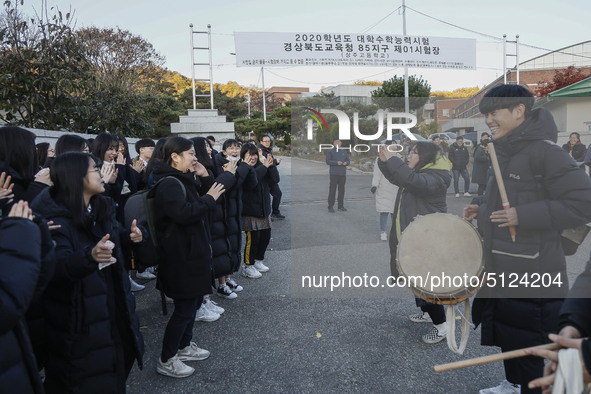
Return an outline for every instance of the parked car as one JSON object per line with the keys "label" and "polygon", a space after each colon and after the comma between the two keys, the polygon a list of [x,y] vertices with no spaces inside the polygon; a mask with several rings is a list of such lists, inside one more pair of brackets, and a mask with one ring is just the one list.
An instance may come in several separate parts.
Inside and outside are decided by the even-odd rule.
{"label": "parked car", "polygon": [[[420,135],[415,133],[412,133],[415,138],[419,141],[425,141],[428,139],[426,139]],[[394,141],[398,143],[399,143],[400,139],[400,137],[398,133],[394,134],[393,133],[392,140]]]}
{"label": "parked car", "polygon": [[[456,140],[457,136],[457,134],[452,132],[446,132],[444,133],[435,133],[428,136],[428,140],[432,140],[435,136],[439,136],[443,142],[445,142],[449,145],[453,144]],[[464,136],[464,143],[467,147],[471,147],[474,146],[473,142],[471,139],[467,138]]]}

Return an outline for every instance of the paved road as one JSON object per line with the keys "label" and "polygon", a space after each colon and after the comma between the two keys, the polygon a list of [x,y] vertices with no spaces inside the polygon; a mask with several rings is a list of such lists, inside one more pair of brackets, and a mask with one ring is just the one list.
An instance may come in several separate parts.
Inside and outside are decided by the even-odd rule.
{"label": "paved road", "polygon": [[[256,281],[235,277],[245,288],[234,301],[214,298],[227,312],[215,323],[195,323],[195,341],[213,353],[208,360],[190,363],[198,370],[192,377],[177,380],[156,374],[155,367],[167,318],[162,315],[153,282],[147,283],[147,290],[137,293],[138,312],[146,344],[145,367],[143,371],[134,369],[128,381],[129,393],[251,392],[255,393],[306,392],[475,393],[481,388],[496,385],[504,378],[502,364],[498,363],[439,374],[433,372],[433,365],[498,352],[493,348],[479,346],[480,331],[472,331],[466,351],[462,356],[453,354],[444,343],[425,345],[420,338],[430,326],[409,322],[407,315],[417,310],[409,291],[384,288],[362,288],[340,289],[302,288],[302,276],[346,274],[352,276],[365,273],[383,278],[389,274],[387,243],[379,240],[379,225],[374,201],[370,192],[371,174],[349,172],[346,187],[346,212],[328,213],[326,202],[328,176],[326,164],[285,157],[280,167],[284,197],[282,211],[288,219],[273,224],[271,245],[265,262],[272,270]],[[569,276],[574,278],[582,269],[591,249],[589,238],[576,255],[569,259]],[[449,213],[459,214],[469,198],[456,198],[448,194]]]}

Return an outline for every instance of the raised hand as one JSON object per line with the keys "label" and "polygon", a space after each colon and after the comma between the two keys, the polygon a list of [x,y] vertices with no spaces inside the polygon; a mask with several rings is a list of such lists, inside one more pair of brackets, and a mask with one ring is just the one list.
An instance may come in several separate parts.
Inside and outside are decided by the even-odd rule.
{"label": "raised hand", "polygon": [[106,234],[94,247],[91,252],[93,259],[99,263],[108,263],[112,256],[112,247],[107,243],[109,239],[110,235]]}
{"label": "raised hand", "polygon": [[126,163],[126,161],[124,155],[120,152],[117,153],[116,164],[125,165]]}
{"label": "raised hand", "polygon": [[116,182],[118,171],[119,170],[115,168],[115,166],[105,162],[102,166],[101,168],[101,172],[102,176],[106,183],[113,184]]}
{"label": "raised hand", "polygon": [[223,170],[229,172],[233,174],[235,174],[235,173],[237,166],[237,162],[235,161],[230,161],[223,166]]}
{"label": "raised hand", "polygon": [[22,200],[17,203],[13,205],[8,215],[8,217],[16,217],[23,218],[31,220],[33,220],[33,216],[32,211],[29,207],[27,202]]}
{"label": "raised hand", "polygon": [[224,185],[220,183],[215,182],[208,191],[207,194],[211,196],[217,201],[218,198],[225,192]]}
{"label": "raised hand", "polygon": [[141,230],[137,227],[137,221],[135,218],[132,222],[130,232],[130,237],[131,241],[135,243],[141,243],[143,238]]}
{"label": "raised hand", "polygon": [[39,182],[45,184],[49,186],[52,186],[53,184],[50,178],[50,169],[48,168],[42,168],[35,176],[34,182]]}
{"label": "raised hand", "polygon": [[132,168],[138,173],[139,173],[145,168],[144,164],[142,160],[137,160],[134,164],[133,162]]}
{"label": "raised hand", "polygon": [[193,164],[192,171],[194,173],[200,177],[204,177],[208,176],[208,174],[207,170],[202,164],[197,161]]}
{"label": "raised hand", "polygon": [[0,174],[0,200],[5,199],[10,199],[8,203],[12,202],[12,198],[14,197],[12,190],[14,186],[14,185],[11,181],[11,176],[6,176],[6,175],[5,171]]}
{"label": "raised hand", "polygon": [[268,168],[273,165],[273,159],[271,155],[268,155],[266,159],[263,161],[263,165]]}

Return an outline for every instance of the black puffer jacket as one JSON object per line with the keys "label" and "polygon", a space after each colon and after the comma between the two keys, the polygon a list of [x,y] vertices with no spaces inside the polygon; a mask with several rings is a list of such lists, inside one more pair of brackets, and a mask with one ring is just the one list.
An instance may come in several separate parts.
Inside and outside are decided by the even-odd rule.
{"label": "black puffer jacket", "polygon": [[468,149],[465,145],[459,146],[455,141],[449,148],[448,158],[452,164],[452,170],[461,170],[466,169],[469,162],[470,155]]}
{"label": "black puffer jacket", "polygon": [[280,179],[279,173],[276,166],[272,164],[269,168],[265,167],[259,160],[253,167],[258,181],[254,189],[244,190],[243,197],[242,196],[243,208],[242,216],[248,216],[260,218],[268,218],[271,214],[270,184],[279,183]]}
{"label": "black puffer jacket", "polygon": [[379,168],[388,180],[399,187],[395,205],[393,223],[393,234],[396,234],[397,215],[400,214],[400,232],[404,230],[417,215],[424,215],[437,212],[447,212],[446,192],[451,182],[451,177],[447,160],[440,154],[435,164],[428,165],[416,172],[409,167],[398,157],[392,157],[386,162],[378,161]]}
{"label": "black puffer jacket", "polygon": [[[38,226],[41,233],[42,250],[41,263],[41,270],[39,275],[34,297],[26,314],[26,321],[29,335],[38,364],[39,368],[41,369],[45,359],[44,326],[43,309],[39,298],[52,278],[55,265],[55,256],[52,239],[45,219],[35,211],[35,216],[34,221]],[[26,201],[30,204],[38,194],[49,187],[45,184],[23,179],[15,170],[4,163],[0,163],[0,173],[5,172],[11,176],[11,181],[14,185],[13,190],[14,197],[12,203],[7,204],[7,199],[0,200],[0,208],[6,217],[12,205],[20,200]],[[7,206],[3,206],[5,202]]]}
{"label": "black puffer jacket", "polygon": [[[591,255],[582,274],[578,276],[570,292],[568,297],[564,302],[560,314],[559,329],[569,326],[573,326],[578,330],[582,337],[588,337],[591,333]],[[591,342],[585,339],[582,344],[582,353],[587,370],[591,370]]]}
{"label": "black puffer jacket", "polygon": [[544,176],[540,182],[535,179],[530,154],[540,151],[536,144],[548,144],[544,140],[556,141],[557,129],[551,114],[545,109],[534,110],[523,123],[506,136],[494,142],[509,202],[517,211],[518,221],[516,243],[512,242],[508,228],[497,227],[490,220],[491,212],[502,209],[498,186],[494,177],[489,178],[485,195],[474,199],[472,203],[479,204],[478,227],[484,238],[484,250],[486,262],[486,272],[522,277],[527,272],[531,282],[534,273],[560,279],[562,285],[555,284],[550,287],[508,289],[507,287],[494,289],[496,296],[505,299],[486,299],[490,294],[486,288],[482,290],[473,307],[473,319],[476,324],[482,323],[482,345],[500,345],[505,350],[547,342],[547,333],[558,328],[558,313],[562,300],[568,290],[565,261],[560,239],[560,230],[583,224],[591,220],[591,181],[564,150],[555,145],[547,148],[544,157],[537,158],[543,164]]}
{"label": "black puffer jacket", "polygon": [[210,216],[210,224],[212,248],[213,268],[213,274],[215,278],[231,274],[233,266],[230,251],[230,243],[228,237],[228,208],[227,191],[233,187],[236,181],[236,177],[231,173],[223,170],[223,167],[220,172],[216,172],[217,175],[214,181],[224,185],[225,191],[216,202],[216,206]]}
{"label": "black puffer jacket", "polygon": [[155,196],[156,210],[157,235],[159,246],[160,263],[158,272],[160,283],[166,295],[174,299],[193,299],[211,293],[212,275],[212,259],[211,236],[209,221],[209,216],[215,209],[215,199],[206,193],[213,183],[213,177],[199,178],[195,179],[193,173],[183,173],[164,163],[160,163],[154,170],[153,174],[156,181],[169,176],[176,178],[183,183],[186,193],[186,198],[178,181],[173,179],[164,179],[157,187]]}
{"label": "black puffer jacket", "polygon": [[[33,209],[62,227],[51,232],[56,245],[57,264],[54,277],[43,295],[46,329],[47,357],[46,368],[47,378],[45,383],[47,392],[114,392],[118,391],[114,360],[121,345],[117,345],[117,341],[124,343],[123,347],[137,359],[138,364],[141,369],[144,345],[135,310],[135,299],[130,290],[129,276],[122,265],[121,242],[131,242],[129,229],[122,229],[115,218],[115,206],[112,202],[110,219],[104,223],[95,223],[92,215],[88,215],[88,227],[82,231],[73,224],[70,211],[51,197],[49,189],[45,189],[33,202]],[[115,246],[113,256],[117,258],[117,262],[99,271],[98,264],[91,256],[91,250],[102,237],[108,233]]]}
{"label": "black puffer jacket", "polygon": [[42,393],[43,389],[27,333],[24,316],[33,297],[40,270],[41,250],[41,237],[39,229],[33,222],[20,218],[8,218],[0,221],[0,313],[1,317],[0,322],[0,393]]}
{"label": "black puffer jacket", "polygon": [[[229,242],[229,247],[230,257],[232,264],[232,272],[236,272],[240,268],[241,246],[241,230],[242,200],[243,190],[253,190],[258,183],[254,169],[250,166],[243,162],[239,162],[235,175],[236,180],[233,186],[224,193],[226,204],[226,222],[227,238]],[[218,173],[223,170],[222,166],[228,162],[220,151],[215,157],[215,162]]]}

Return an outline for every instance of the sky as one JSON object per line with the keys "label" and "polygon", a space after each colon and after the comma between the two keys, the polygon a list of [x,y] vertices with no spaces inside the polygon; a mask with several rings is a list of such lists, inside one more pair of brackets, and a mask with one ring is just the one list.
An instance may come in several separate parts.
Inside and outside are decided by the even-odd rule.
{"label": "sky", "polygon": [[[166,59],[166,68],[191,77],[190,22],[196,30],[207,30],[207,23],[212,25],[213,79],[217,84],[236,80],[240,85],[262,87],[261,68],[235,66],[234,32],[294,32],[403,34],[403,17],[399,9],[403,1],[368,0],[362,3],[340,0],[307,0],[289,1],[251,0],[234,1],[224,0],[100,0],[25,0],[23,11],[27,16],[40,11],[44,3],[65,12],[73,9],[76,26],[119,27],[147,39]],[[502,36],[507,33],[507,39],[514,40],[519,33],[521,45],[519,51],[521,61],[558,49],[591,39],[591,2],[587,0],[558,1],[554,0],[406,0],[407,11],[406,15],[407,35],[465,38],[476,39],[476,71],[409,69],[409,74],[421,76],[430,83],[432,90],[452,90],[457,88],[476,86],[482,87],[502,75],[503,53]],[[321,87],[352,83],[358,80],[373,80],[382,81],[404,73],[403,68],[356,67],[266,67],[264,73],[265,88],[276,86],[301,86],[317,92]],[[206,35],[195,36],[195,46],[206,46]],[[208,68],[196,68],[197,77],[208,78]],[[543,48],[547,50],[534,49],[525,45]],[[208,61],[205,57],[196,61]],[[514,45],[507,50],[514,51]]]}

